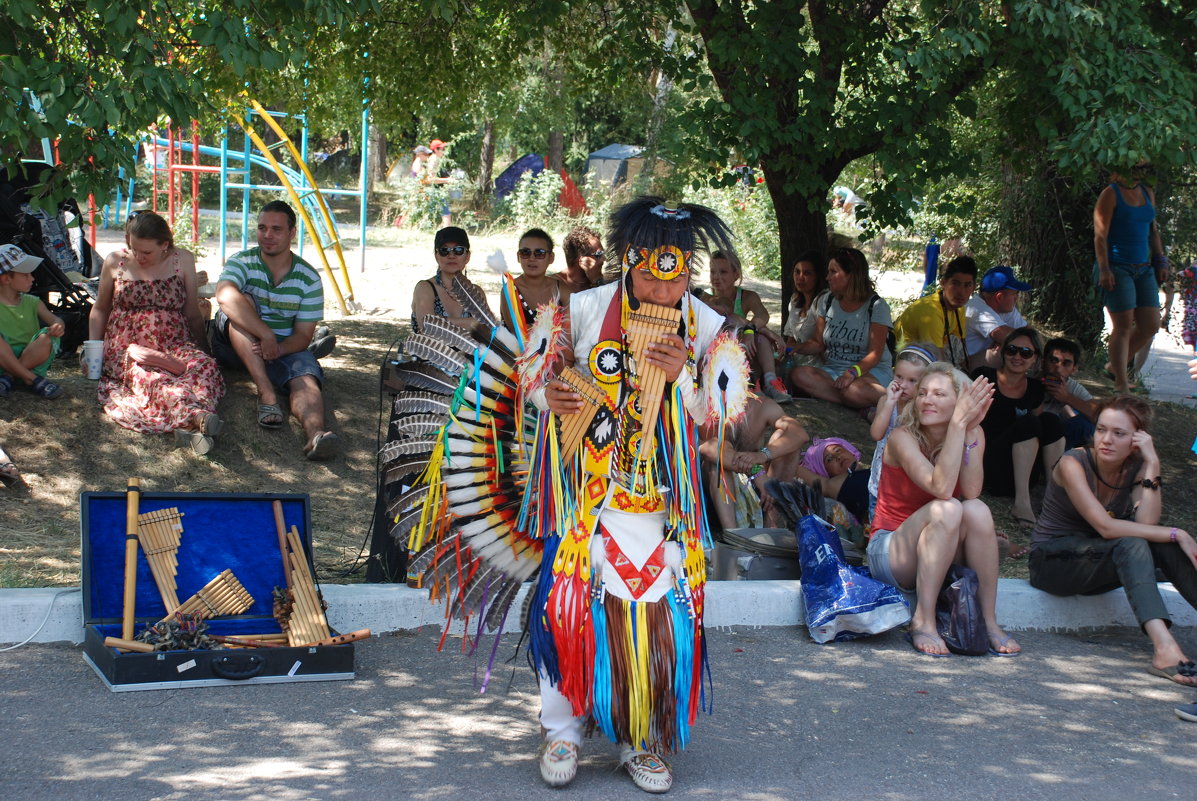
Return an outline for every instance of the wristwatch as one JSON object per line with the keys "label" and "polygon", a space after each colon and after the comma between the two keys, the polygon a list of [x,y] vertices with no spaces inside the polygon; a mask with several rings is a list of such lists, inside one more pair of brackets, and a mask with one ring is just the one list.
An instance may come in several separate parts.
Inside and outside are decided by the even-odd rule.
{"label": "wristwatch", "polygon": [[766,459],[766,463],[771,462],[773,458],[773,456],[769,448],[766,446],[760,449],[760,453],[762,453]]}

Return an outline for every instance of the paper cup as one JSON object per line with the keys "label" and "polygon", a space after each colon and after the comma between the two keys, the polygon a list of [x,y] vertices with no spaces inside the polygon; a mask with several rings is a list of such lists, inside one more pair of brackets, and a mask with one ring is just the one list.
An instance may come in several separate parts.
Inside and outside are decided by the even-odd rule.
{"label": "paper cup", "polygon": [[101,376],[104,345],[104,340],[84,340],[82,347],[82,354],[81,359],[86,371],[86,378],[97,381]]}

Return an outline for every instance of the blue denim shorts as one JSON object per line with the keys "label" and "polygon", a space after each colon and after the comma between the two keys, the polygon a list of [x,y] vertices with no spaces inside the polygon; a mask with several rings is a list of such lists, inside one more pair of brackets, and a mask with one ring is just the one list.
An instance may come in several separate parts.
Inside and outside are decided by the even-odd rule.
{"label": "blue denim shorts", "polygon": [[[314,377],[319,386],[323,386],[323,373],[318,361],[310,351],[305,349],[298,352],[281,356],[277,359],[265,362],[267,376],[273,385],[285,392],[290,381],[300,377],[309,375]],[[227,334],[228,318],[222,312],[217,311],[211,331],[211,343],[214,356],[219,364],[227,368],[246,369],[244,364],[230,342]]]}
{"label": "blue denim shorts", "polygon": [[882,529],[873,530],[867,549],[867,564],[871,575],[878,580],[897,588],[905,593],[913,592],[913,588],[905,588],[900,585],[894,576],[890,565],[889,552],[893,531]]}
{"label": "blue denim shorts", "polygon": [[1111,312],[1121,312],[1141,308],[1160,308],[1159,287],[1154,270],[1150,264],[1135,265],[1115,263],[1109,265],[1115,277],[1115,288],[1110,291],[1105,290],[1099,285],[1100,267],[1095,263],[1093,269],[1093,278],[1103,305]]}

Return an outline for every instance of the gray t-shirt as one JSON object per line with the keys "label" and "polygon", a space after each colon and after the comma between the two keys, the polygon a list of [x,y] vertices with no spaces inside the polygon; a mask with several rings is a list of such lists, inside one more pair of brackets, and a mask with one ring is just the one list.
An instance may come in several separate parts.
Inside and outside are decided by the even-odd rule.
{"label": "gray t-shirt", "polygon": [[[1092,395],[1087,389],[1074,378],[1069,377],[1066,382],[1068,392],[1079,400],[1087,402],[1092,400]],[[1062,420],[1066,419],[1070,416],[1066,411],[1069,406],[1059,401],[1052,399],[1049,394],[1042,407],[1043,411],[1057,414]],[[1075,409],[1072,411],[1079,413]]]}
{"label": "gray t-shirt", "polygon": [[[830,306],[824,315],[824,306],[819,309],[825,320],[823,335],[826,368],[838,371],[845,370],[865,357],[869,351],[870,323],[876,323],[892,329],[892,317],[890,309],[885,300],[879,297],[867,301],[853,312],[845,312],[837,300],[832,296]],[[883,348],[877,367],[892,368],[892,360],[888,348]],[[870,306],[873,314],[870,320]]]}

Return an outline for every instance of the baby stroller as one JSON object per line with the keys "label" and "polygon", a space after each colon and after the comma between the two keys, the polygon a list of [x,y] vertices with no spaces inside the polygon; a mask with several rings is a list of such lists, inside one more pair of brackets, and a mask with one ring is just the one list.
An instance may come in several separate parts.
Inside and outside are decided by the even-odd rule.
{"label": "baby stroller", "polygon": [[65,331],[60,343],[60,355],[73,353],[88,336],[88,318],[92,304],[92,297],[83,287],[72,282],[65,271],[74,270],[88,278],[98,273],[97,260],[89,243],[80,235],[74,244],[67,230],[66,215],[73,215],[73,219],[82,219],[77,201],[71,199],[60,203],[55,217],[48,215],[30,205],[29,188],[39,182],[41,173],[54,168],[44,163],[33,162],[25,164],[25,175],[12,175],[0,169],[0,244],[16,244],[26,252],[44,260],[33,272],[34,282],[30,293],[39,297],[53,313],[64,321]]}

